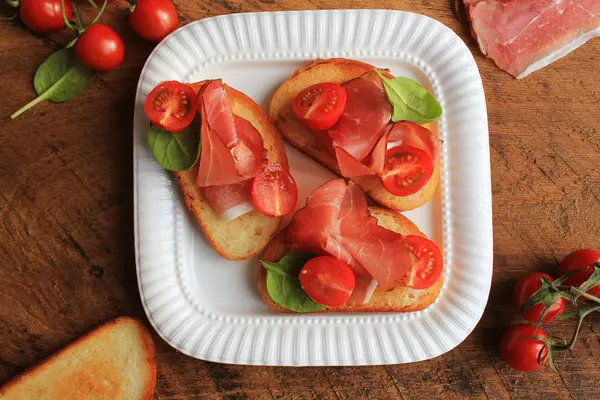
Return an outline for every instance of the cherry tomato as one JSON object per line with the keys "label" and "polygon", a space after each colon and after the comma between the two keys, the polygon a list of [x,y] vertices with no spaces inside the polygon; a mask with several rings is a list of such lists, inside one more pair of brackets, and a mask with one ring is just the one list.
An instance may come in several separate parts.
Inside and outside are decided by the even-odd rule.
{"label": "cherry tomato", "polygon": [[278,163],[268,164],[262,172],[253,179],[251,190],[252,201],[255,208],[262,213],[268,215],[277,217],[286,215],[293,211],[296,205],[298,194],[296,183],[288,170]]}
{"label": "cherry tomato", "polygon": [[[65,26],[63,20],[60,0],[21,0],[19,10],[20,18],[26,26],[35,31],[42,32],[52,32],[62,30]],[[67,19],[71,18],[73,11],[73,7],[68,0],[64,0],[65,12]]]}
{"label": "cherry tomato", "polygon": [[322,82],[308,87],[299,93],[296,97],[292,105],[293,112],[300,122],[315,130],[323,130],[331,128],[337,121],[345,110],[347,97],[345,90],[341,85],[329,82]]}
{"label": "cherry tomato", "polygon": [[330,307],[340,306],[347,302],[355,286],[355,278],[354,273],[350,267],[345,263],[332,256],[320,256],[311,259],[304,265],[299,274],[299,279],[302,287],[310,298],[317,303]]}
{"label": "cherry tomato", "polygon": [[195,92],[188,85],[175,81],[166,81],[158,84],[148,95],[145,100],[144,106],[144,110],[151,123],[163,129],[172,132],[178,132],[190,125],[196,115],[197,107],[197,98]]}
{"label": "cherry tomato", "polygon": [[173,4],[170,0],[139,0],[136,4],[134,10],[129,16],[130,23],[134,30],[143,38],[149,41],[155,42],[159,42],[178,27],[179,22],[177,12]]}
{"label": "cherry tomato", "polygon": [[381,178],[382,183],[386,190],[396,196],[409,196],[419,191],[429,180],[433,172],[433,167],[432,160],[426,152],[420,149],[410,146],[402,145],[388,149],[387,158]]}
{"label": "cherry tomato", "polygon": [[[541,328],[535,329],[535,325],[527,324],[517,324],[509,328],[503,335],[501,341],[501,359],[514,369],[525,372],[535,371],[541,369],[546,360],[548,353],[543,341],[535,339],[527,338],[537,336],[547,339],[549,335]],[[537,361],[541,351],[543,351],[541,359],[541,364]]]}
{"label": "cherry tomato", "polygon": [[[594,270],[594,263],[600,262],[600,252],[589,249],[580,249],[568,254],[561,262],[559,268],[559,275],[563,275],[570,271],[583,270],[580,272],[575,274],[567,279],[564,283],[565,285],[578,287],[590,277]],[[588,290],[587,293],[600,298],[600,284]]]}
{"label": "cherry tomato", "polygon": [[124,45],[120,36],[111,28],[102,24],[93,24],[87,28],[78,40],[75,46],[75,53],[78,60],[87,67],[93,70],[100,71],[107,71],[115,68],[122,62],[124,55]]}
{"label": "cherry tomato", "polygon": [[443,261],[441,253],[437,245],[430,240],[422,237],[411,235],[407,235],[403,239],[412,252],[418,257],[418,261],[412,266],[408,279],[407,286],[417,289],[425,289],[431,287],[439,278],[442,272],[443,265]]}
{"label": "cherry tomato", "polygon": [[[522,306],[532,294],[542,286],[541,279],[543,276],[552,282],[553,280],[548,274],[542,273],[534,273],[523,278],[516,283],[513,293],[513,306],[516,312],[519,313]],[[558,298],[551,306],[548,310],[542,321],[547,322],[554,320],[555,317],[563,313],[565,306],[565,298]],[[539,319],[544,308],[544,304],[537,304],[522,313],[522,317],[528,321],[537,322]]]}

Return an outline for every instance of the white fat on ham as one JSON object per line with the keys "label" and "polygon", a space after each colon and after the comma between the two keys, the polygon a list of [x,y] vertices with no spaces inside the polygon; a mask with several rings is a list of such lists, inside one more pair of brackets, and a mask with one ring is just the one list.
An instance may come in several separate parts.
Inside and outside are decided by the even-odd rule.
{"label": "white fat on ham", "polygon": [[238,218],[254,210],[255,209],[251,203],[244,202],[224,211],[221,215],[222,219],[226,222],[228,222]]}
{"label": "white fat on ham", "polygon": [[368,286],[365,292],[364,298],[363,300],[363,304],[365,304],[369,303],[372,297],[372,296],[378,285],[377,281],[373,279]]}
{"label": "white fat on ham", "polygon": [[241,182],[225,185],[208,186],[200,189],[205,199],[218,214],[227,222],[237,218],[255,209],[252,204],[250,189],[252,179]]}
{"label": "white fat on ham", "polygon": [[517,79],[521,79],[535,71],[542,68],[567,55],[584,44],[589,40],[596,37],[600,37],[600,28],[589,32],[577,37],[571,42],[560,48],[554,51],[548,55],[530,65],[522,72],[517,77]]}

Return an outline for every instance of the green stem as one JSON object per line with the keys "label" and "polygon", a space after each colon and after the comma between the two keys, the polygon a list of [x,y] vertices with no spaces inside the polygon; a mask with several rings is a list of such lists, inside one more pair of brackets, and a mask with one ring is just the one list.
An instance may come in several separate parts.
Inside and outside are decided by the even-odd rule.
{"label": "green stem", "polygon": [[33,107],[46,99],[45,93],[44,93],[33,100],[11,115],[11,119],[15,119],[16,118],[29,109]]}
{"label": "green stem", "polygon": [[89,3],[95,8],[97,8],[98,7],[96,3],[95,4],[94,0],[88,0]]}
{"label": "green stem", "polygon": [[65,9],[64,0],[60,0],[61,8],[61,12],[63,21],[66,27],[72,31],[77,34],[79,34],[79,32],[71,23],[67,18]]}
{"label": "green stem", "polygon": [[68,43],[65,47],[66,48],[70,48],[74,46],[79,38],[80,37],[77,37],[75,38]]}
{"label": "green stem", "polygon": [[590,294],[575,287],[571,287],[571,291],[579,295],[594,301],[600,304],[600,298],[597,297]]}
{"label": "green stem", "polygon": [[96,23],[98,21],[100,17],[103,13],[106,8],[108,1],[109,0],[105,0],[100,10],[90,25],[92,25]]}
{"label": "green stem", "polygon": [[566,350],[572,350],[574,346],[581,327],[583,321],[586,316],[593,312],[600,310],[600,304],[592,307],[561,315],[561,319],[565,319],[574,316],[578,316],[578,321],[575,332],[573,334],[571,339],[569,343],[563,345],[553,346],[553,350],[559,350],[557,351]]}
{"label": "green stem", "polygon": [[77,23],[77,29],[79,34],[81,34],[85,28],[85,26],[80,12],[76,6],[74,4],[73,6],[73,11],[75,15]]}
{"label": "green stem", "polygon": [[16,19],[19,13],[18,12],[17,10],[14,14],[8,17],[1,17],[0,19],[3,20],[10,21]]}
{"label": "green stem", "polygon": [[20,0],[6,0],[6,2],[10,7],[17,8],[20,6]]}

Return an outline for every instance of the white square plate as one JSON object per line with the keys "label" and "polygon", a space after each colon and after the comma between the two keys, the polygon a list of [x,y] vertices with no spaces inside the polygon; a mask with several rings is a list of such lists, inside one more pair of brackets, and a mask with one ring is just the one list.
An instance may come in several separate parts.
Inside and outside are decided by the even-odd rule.
{"label": "white square plate", "polygon": [[[360,365],[414,362],[438,356],[458,345],[472,331],[482,314],[489,294],[492,272],[492,225],[489,147],[486,107],[482,84],[474,59],[466,46],[453,31],[433,19],[408,12],[376,10],[344,10],[237,14],[200,20],[180,28],[155,48],[142,71],[137,91],[134,122],[134,188],[137,275],[143,305],[151,323],[163,339],[178,350],[193,357],[217,362],[271,365]],[[445,111],[436,128],[444,141],[440,188],[430,203],[406,214],[443,248],[445,282],[437,301],[424,311],[409,313],[300,315],[280,315],[271,313],[261,301],[256,288],[257,260],[234,262],[221,258],[208,245],[194,219],[185,208],[179,190],[168,174],[154,161],[145,141],[149,123],[143,112],[143,101],[151,89],[162,80],[197,81],[216,77],[245,93],[267,110],[272,92],[295,70],[317,58],[342,57],[361,60],[419,81],[435,94]],[[314,162],[287,146],[291,170],[300,187],[299,207],[303,205],[307,194],[333,176]]]}

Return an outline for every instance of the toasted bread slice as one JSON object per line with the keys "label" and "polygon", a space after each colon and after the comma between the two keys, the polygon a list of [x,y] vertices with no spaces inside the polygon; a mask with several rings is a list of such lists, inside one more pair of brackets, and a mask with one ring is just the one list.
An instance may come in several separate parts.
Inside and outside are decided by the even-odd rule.
{"label": "toasted bread slice", "polygon": [[[292,103],[298,93],[309,86],[321,82],[327,82],[343,83],[358,77],[373,70],[373,66],[362,62],[345,59],[330,59],[324,60],[318,59],[312,65],[294,72],[276,91],[270,103],[270,115],[281,134],[290,144],[328,169],[339,176],[342,176],[338,167],[336,159],[332,154],[328,152],[318,139],[297,120],[292,111]],[[368,196],[383,206],[400,211],[406,211],[419,207],[431,199],[437,187],[439,180],[439,161],[434,168],[433,175],[425,186],[413,195],[400,197],[392,195],[382,186],[378,177],[374,176],[359,176],[352,179]]]}
{"label": "toasted bread slice", "polygon": [[[184,172],[174,172],[175,177],[181,188],[187,208],[192,211],[199,223],[201,228],[210,244],[219,254],[228,259],[235,260],[245,259],[255,256],[267,245],[274,235],[280,223],[280,218],[267,216],[255,210],[233,220],[227,222],[206,202],[196,184],[198,168],[197,164],[189,170]],[[261,134],[269,162],[273,163],[277,162],[287,166],[287,159],[281,138],[274,125],[268,116],[254,101],[244,94],[224,84],[228,101],[233,113],[248,120]],[[198,92],[204,82],[189,85]]]}
{"label": "toasted bread slice", "polygon": [[42,363],[13,380],[0,389],[0,400],[28,400],[103,399],[144,400],[152,398],[156,380],[155,349],[149,333],[141,323],[131,318],[122,317],[105,324],[68,346]]}
{"label": "toasted bread slice", "polygon": [[[405,312],[421,310],[432,304],[439,294],[444,279],[441,275],[437,282],[428,289],[419,290],[397,285],[392,291],[384,291],[378,287],[374,292],[371,299],[367,304],[353,305],[344,305],[337,307],[330,307],[320,312]],[[377,218],[379,225],[403,235],[415,235],[426,237],[409,219],[398,213],[379,207],[368,207],[371,214]],[[283,233],[279,233],[272,241],[259,258],[272,262],[277,262],[288,252],[287,247],[284,241]],[[272,311],[282,313],[293,313],[292,311],[285,309],[274,302],[267,292],[266,281],[266,270],[259,266],[258,281],[258,288],[263,301]]]}

